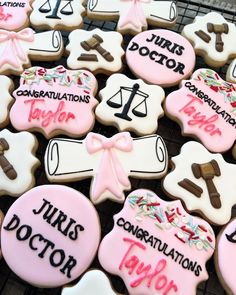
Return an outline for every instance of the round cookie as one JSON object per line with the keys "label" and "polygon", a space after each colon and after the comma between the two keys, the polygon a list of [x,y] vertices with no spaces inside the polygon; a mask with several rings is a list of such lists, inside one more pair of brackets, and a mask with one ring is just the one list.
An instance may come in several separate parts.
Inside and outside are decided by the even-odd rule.
{"label": "round cookie", "polygon": [[177,33],[167,30],[158,29],[156,30],[149,30],[136,35],[130,42],[126,50],[126,58],[128,66],[136,76],[144,80],[146,83],[157,84],[163,87],[167,87],[177,85],[182,80],[190,76],[195,65],[195,53],[193,48],[189,41]]}
{"label": "round cookie", "polygon": [[180,201],[166,202],[161,199],[150,190],[140,189],[132,192],[128,195],[123,208],[119,213],[114,216],[114,227],[111,232],[107,234],[101,242],[98,255],[100,263],[105,270],[122,278],[127,288],[130,295],[151,295],[156,294],[177,295],[195,294],[197,286],[201,281],[207,280],[208,276],[205,265],[214,252],[215,242],[215,237],[212,229],[208,223],[202,219],[189,215],[182,206]]}
{"label": "round cookie", "polygon": [[[4,216],[1,210],[0,211],[0,235],[1,233],[1,227],[4,217]],[[0,250],[0,259],[2,256],[1,247]],[[1,237],[0,239],[0,246],[1,244]]]}
{"label": "round cookie", "polygon": [[34,188],[23,195],[11,206],[6,215],[2,226],[1,239],[2,254],[9,267],[22,279],[35,286],[51,288],[66,284],[75,279],[88,268],[96,253],[100,238],[100,225],[98,216],[95,209],[86,197],[79,192],[69,187],[58,185],[43,185]]}

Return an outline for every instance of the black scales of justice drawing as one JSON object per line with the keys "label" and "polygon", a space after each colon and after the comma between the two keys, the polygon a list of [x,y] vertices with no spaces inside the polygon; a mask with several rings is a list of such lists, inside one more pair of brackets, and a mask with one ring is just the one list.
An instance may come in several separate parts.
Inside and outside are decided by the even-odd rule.
{"label": "black scales of justice drawing", "polygon": [[137,82],[132,87],[120,86],[120,88],[112,97],[107,100],[107,104],[112,108],[119,108],[123,107],[122,111],[119,114],[118,112],[113,115],[117,117],[128,121],[132,121],[132,119],[129,115],[131,107],[133,101],[138,100],[138,103],[131,110],[134,116],[139,117],[146,117],[147,115],[147,103],[146,101],[149,96],[148,94],[143,92],[139,90],[140,86]]}
{"label": "black scales of justice drawing", "polygon": [[[60,19],[62,18],[58,16],[58,12],[63,15],[71,15],[73,14],[73,10],[72,5],[73,0],[58,0],[54,1],[50,0],[46,0],[44,4],[39,8],[39,12],[44,13],[50,13],[51,11],[51,14],[47,15],[46,18],[55,19]],[[60,10],[59,9],[62,3],[64,4]],[[55,3],[53,6],[52,2],[56,2]]]}

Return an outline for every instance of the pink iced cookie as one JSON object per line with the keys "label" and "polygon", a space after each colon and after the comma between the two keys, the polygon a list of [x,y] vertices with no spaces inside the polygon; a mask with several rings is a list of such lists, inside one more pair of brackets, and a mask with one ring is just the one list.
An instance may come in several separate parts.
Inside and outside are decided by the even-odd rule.
{"label": "pink iced cookie", "polygon": [[30,4],[32,0],[11,0],[7,1],[1,0],[0,3],[0,29],[8,30],[10,31],[15,30],[19,30],[27,26],[29,22],[28,15],[28,14],[31,10]]}
{"label": "pink iced cookie", "polygon": [[61,133],[67,134],[71,136],[81,136],[90,130],[93,126],[95,120],[93,110],[98,103],[94,96],[97,89],[97,81],[93,74],[87,71],[81,70],[67,70],[62,66],[58,66],[52,69],[47,69],[40,67],[33,67],[24,71],[21,76],[19,88],[15,90],[13,94],[16,100],[10,112],[10,119],[13,126],[18,130],[34,130],[42,132],[48,138]]}
{"label": "pink iced cookie", "polygon": [[11,269],[21,278],[33,285],[43,287],[54,287],[63,285],[75,279],[88,268],[96,253],[100,238],[100,226],[98,216],[96,210],[85,196],[73,189],[65,186],[57,185],[43,185],[32,189],[23,195],[11,206],[6,215],[2,226],[1,237],[1,245],[4,258]]}
{"label": "pink iced cookie", "polygon": [[217,73],[210,69],[200,69],[195,71],[190,80],[182,81],[180,89],[168,95],[165,102],[165,107],[167,115],[181,124],[184,135],[191,135],[200,140],[211,152],[224,152],[231,148],[236,138],[236,85],[227,82],[220,78]]}
{"label": "pink iced cookie", "polygon": [[197,285],[202,281],[206,280],[208,276],[205,266],[206,261],[210,258],[213,253],[215,244],[215,239],[213,231],[207,222],[199,218],[189,215],[183,208],[180,201],[168,202],[162,200],[152,192],[144,189],[140,189],[129,194],[121,212],[114,216],[114,228],[101,242],[99,250],[99,261],[104,269],[113,274],[120,276],[124,281],[130,295],[151,295],[156,294],[169,295],[180,294],[178,295],[195,294]]}
{"label": "pink iced cookie", "polygon": [[231,295],[236,294],[235,268],[236,258],[236,220],[235,218],[229,222],[222,230],[219,234],[217,238],[217,247],[215,253],[215,263],[216,269],[219,279],[227,293]]}
{"label": "pink iced cookie", "polygon": [[157,84],[161,86],[166,87],[178,84],[182,80],[186,78],[191,74],[195,64],[195,53],[193,48],[189,41],[177,33],[167,30],[159,30],[150,30],[140,33],[131,40],[126,51],[126,58],[128,65],[135,75],[148,83]]}

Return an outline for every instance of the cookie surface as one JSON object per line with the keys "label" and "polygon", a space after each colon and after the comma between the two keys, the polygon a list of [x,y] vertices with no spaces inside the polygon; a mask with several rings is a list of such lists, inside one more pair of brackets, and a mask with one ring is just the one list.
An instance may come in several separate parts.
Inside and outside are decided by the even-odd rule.
{"label": "cookie surface", "polygon": [[13,126],[18,130],[22,130],[39,131],[49,138],[57,134],[67,134],[73,136],[81,136],[92,129],[95,120],[93,110],[98,102],[94,97],[97,87],[97,82],[92,73],[82,70],[68,70],[61,66],[57,66],[56,68],[48,69],[41,67],[33,67],[25,70],[21,76],[19,88],[14,91],[13,95],[16,100],[11,109],[10,114],[10,119]]}
{"label": "cookie surface", "polygon": [[199,143],[193,141],[185,143],[182,147],[179,155],[171,158],[173,169],[165,178],[163,182],[163,187],[167,194],[175,198],[181,199],[185,204],[189,211],[196,211],[203,216],[210,222],[217,225],[221,225],[225,224],[230,220],[232,207],[236,204],[236,194],[235,196],[236,185],[234,180],[234,176],[236,172],[236,165],[228,163],[225,161],[221,154],[215,154],[211,153],[203,146]]}
{"label": "cookie surface", "polygon": [[119,213],[114,216],[114,227],[112,231],[105,236],[100,245],[99,252],[99,260],[102,266],[105,270],[122,278],[130,295],[177,294],[185,295],[188,294],[195,294],[197,285],[202,281],[207,279],[208,275],[205,266],[206,261],[212,256],[215,245],[215,239],[213,231],[207,222],[199,218],[192,216],[185,212],[180,201],[168,202],[162,200],[152,192],[144,189],[140,189],[132,192],[127,197],[123,208]]}
{"label": "cookie surface", "polygon": [[221,14],[215,12],[211,12],[203,16],[196,16],[196,17],[193,23],[185,26],[181,34],[186,38],[193,44],[196,54],[202,56],[205,62],[210,66],[214,67],[218,67],[222,66],[226,63],[228,59],[236,57],[236,48],[232,42],[236,37],[236,28],[235,24],[227,21]]}
{"label": "cookie surface", "polygon": [[234,83],[236,83],[236,59],[234,59],[230,64],[227,70],[226,76],[226,80],[229,82]]}
{"label": "cookie surface", "polygon": [[96,1],[92,0],[89,0],[87,6],[87,12],[89,17],[92,18],[104,20],[115,20],[119,17],[117,29],[120,33],[125,34],[129,33],[134,34],[140,33],[143,30],[147,30],[148,24],[154,25],[162,27],[169,27],[174,25],[176,21],[177,17],[177,9],[176,5],[174,1],[157,1],[151,0],[133,1],[113,0],[112,2],[108,0],[100,0]]}
{"label": "cookie surface", "polygon": [[11,206],[6,215],[3,224],[1,234],[1,245],[4,258],[11,269],[21,278],[33,285],[43,287],[55,287],[63,285],[75,279],[88,268],[96,253],[100,238],[100,225],[98,216],[95,209],[86,197],[79,192],[69,187],[58,185],[43,185],[32,189],[23,195]]}
{"label": "cookie surface", "polygon": [[114,74],[107,79],[106,87],[99,92],[99,95],[102,100],[96,109],[96,116],[99,121],[106,125],[115,125],[120,131],[131,130],[141,136],[143,135],[152,134],[157,130],[158,124],[157,119],[164,113],[161,104],[165,96],[164,90],[160,87],[155,85],[148,85],[140,79],[138,80],[133,80],[122,74]]}
{"label": "cookie surface", "polygon": [[128,66],[137,77],[141,78],[148,83],[156,84],[165,87],[176,85],[182,80],[190,76],[195,65],[195,54],[192,46],[187,39],[176,33],[168,30],[156,29],[158,30],[150,30],[140,33],[131,40],[126,50],[126,58]]}
{"label": "cookie surface", "polygon": [[9,109],[13,102],[13,98],[11,95],[12,90],[14,89],[14,85],[11,79],[5,76],[1,75],[0,76],[0,84],[1,90],[0,109],[0,126],[1,128],[7,125],[9,120]]}
{"label": "cookie surface", "polygon": [[166,114],[172,119],[176,121],[181,125],[183,134],[186,135],[190,135],[199,139],[211,152],[224,152],[230,149],[236,138],[236,111],[236,85],[225,81],[214,71],[210,69],[197,69],[189,80],[181,82],[180,89],[169,94],[166,98],[164,106]]}

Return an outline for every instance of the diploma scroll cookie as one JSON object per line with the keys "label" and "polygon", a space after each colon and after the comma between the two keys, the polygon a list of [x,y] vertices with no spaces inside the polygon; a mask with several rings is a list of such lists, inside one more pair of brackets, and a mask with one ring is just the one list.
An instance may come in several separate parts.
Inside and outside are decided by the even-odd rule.
{"label": "diploma scroll cookie", "polygon": [[90,18],[104,20],[115,20],[119,18],[117,29],[120,33],[124,34],[128,33],[135,34],[139,33],[144,30],[147,30],[148,24],[163,27],[169,27],[175,25],[177,17],[177,9],[176,5],[174,1],[165,1],[143,0],[113,0],[112,2],[109,0],[89,0],[87,7],[87,13]]}
{"label": "diploma scroll cookie", "polygon": [[106,199],[110,199],[122,203],[125,198],[123,190],[129,190],[131,185],[128,177],[155,179],[163,177],[167,170],[168,159],[166,146],[162,138],[157,135],[153,135],[137,138],[132,138],[129,132],[124,132],[118,133],[109,138],[99,134],[90,132],[83,141],[58,138],[50,140],[45,153],[45,168],[48,181],[55,182],[76,181],[81,179],[93,177],[90,190],[90,195],[92,202],[96,204],[101,202]]}
{"label": "diploma scroll cookie", "polygon": [[105,125],[111,124],[116,126],[120,131],[131,130],[141,136],[155,133],[158,126],[157,118],[163,115],[163,111],[161,104],[165,96],[164,90],[160,86],[147,84],[140,79],[138,80],[133,80],[121,74],[114,74],[108,78],[106,87],[98,93],[102,100],[96,109],[96,118]]}
{"label": "diploma scroll cookie", "polygon": [[91,31],[81,30],[75,30],[69,34],[69,43],[66,48],[66,53],[69,55],[67,59],[67,66],[71,69],[87,69],[95,74],[99,73],[103,73],[108,74],[121,71],[122,69],[122,57],[124,53],[122,46],[123,39],[121,34],[117,32],[105,32],[99,29],[95,29]]}
{"label": "diploma scroll cookie", "polygon": [[212,255],[215,247],[215,238],[213,230],[207,222],[200,218],[192,216],[185,211],[180,201],[176,201],[168,202],[164,201],[151,191],[142,189],[131,192],[127,197],[123,208],[119,213],[114,216],[114,227],[111,232],[106,235],[101,242],[98,254],[99,261],[104,269],[110,273],[120,276],[123,280],[127,288],[130,295],[138,295],[142,294],[149,295],[157,294],[176,295],[196,294],[197,285],[201,282],[208,279],[208,275],[205,265]]}
{"label": "diploma scroll cookie", "polygon": [[83,5],[84,0],[68,0],[64,1],[60,0],[34,0],[32,6],[33,10],[30,16],[30,21],[32,26],[38,29],[46,29],[67,30],[71,31],[73,30],[82,27],[83,23],[82,16],[86,15],[85,14],[85,9]]}
{"label": "diploma scroll cookie", "polygon": [[92,129],[95,120],[93,110],[98,102],[94,97],[97,87],[97,82],[92,73],[82,70],[68,70],[61,66],[57,66],[56,68],[48,69],[41,67],[33,67],[25,70],[21,76],[19,88],[14,91],[13,95],[16,100],[11,109],[10,114],[10,119],[13,126],[18,130],[40,131],[48,138],[62,133],[72,136],[81,136]]}
{"label": "diploma scroll cookie", "polygon": [[209,152],[204,146],[199,143],[193,141],[184,144],[179,155],[172,158],[171,161],[173,169],[165,178],[163,182],[163,188],[171,197],[180,199],[185,203],[186,207],[189,211],[195,211],[204,216],[210,223],[218,225],[224,225],[230,220],[232,207],[236,204],[236,193],[235,195],[236,185],[234,179],[236,171],[236,165],[228,163],[225,161],[221,154],[214,154]]}
{"label": "diploma scroll cookie", "polygon": [[181,34],[186,38],[193,44],[196,54],[202,56],[208,65],[214,67],[220,67],[227,63],[228,59],[236,57],[236,47],[232,42],[236,37],[236,27],[234,23],[227,22],[225,18],[220,14],[215,12],[211,12],[203,16],[196,16],[194,22],[185,26]]}
{"label": "diploma scroll cookie", "polygon": [[9,78],[5,76],[1,75],[0,76],[0,84],[1,90],[0,109],[0,128],[1,128],[7,125],[9,121],[9,110],[12,104],[14,99],[13,98],[11,95],[12,90],[13,92],[14,86],[13,81]]}

